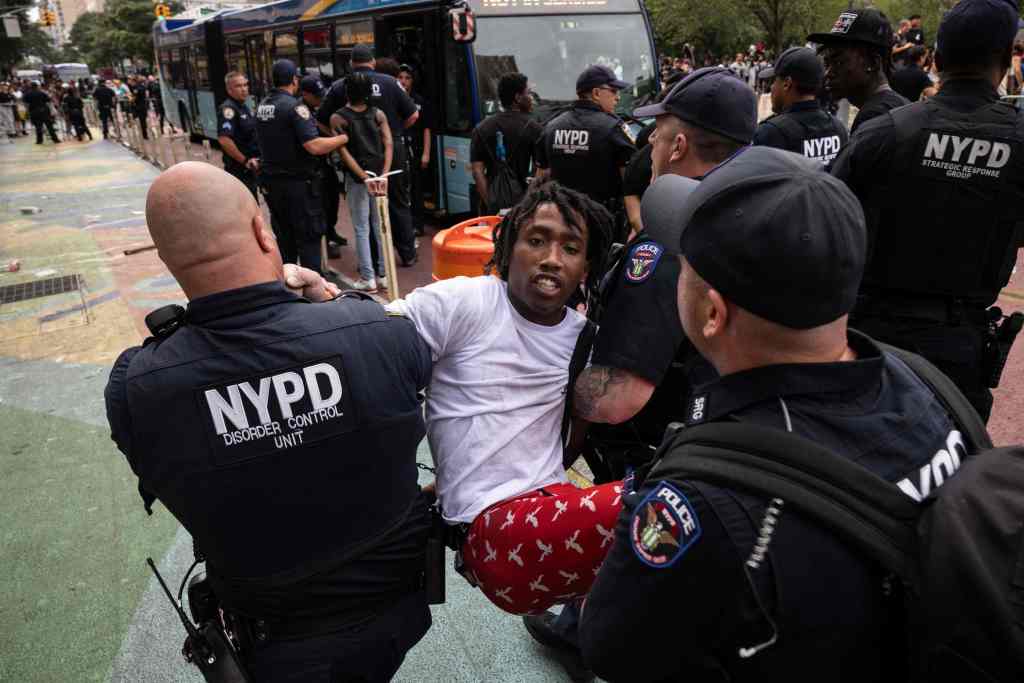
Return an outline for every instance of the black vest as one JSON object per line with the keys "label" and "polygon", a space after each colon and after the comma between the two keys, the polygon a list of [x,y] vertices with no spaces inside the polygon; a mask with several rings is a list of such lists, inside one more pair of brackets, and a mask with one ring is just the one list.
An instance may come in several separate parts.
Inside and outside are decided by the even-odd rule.
{"label": "black vest", "polygon": [[542,140],[545,147],[552,178],[566,186],[586,194],[596,201],[604,203],[621,196],[621,178],[608,140],[614,130],[620,127],[622,120],[601,110],[599,106],[590,102],[577,101],[570,110],[559,115],[546,125]]}
{"label": "black vest", "polygon": [[[345,131],[349,137],[348,148],[349,152],[362,169],[377,174],[382,173],[384,162],[384,147],[381,131],[375,117],[378,110],[374,107],[370,106],[363,112],[354,111],[346,106],[338,110],[337,114],[346,120],[348,125]],[[347,175],[359,183],[363,182],[354,176],[351,171],[346,168]]]}
{"label": "black vest", "polygon": [[821,162],[826,165],[830,163],[849,139],[849,133],[837,119],[819,106],[816,101],[813,108],[800,108],[782,113],[767,119],[763,125],[770,125],[775,127],[786,141],[784,149]]}
{"label": "black vest", "polygon": [[[185,325],[165,340],[150,339],[132,359],[126,374],[126,401],[130,419],[130,460],[143,488],[158,497],[191,534],[208,559],[208,570],[220,590],[228,578],[284,587],[310,575],[336,569],[362,548],[371,547],[410,510],[419,493],[415,452],[426,430],[415,384],[429,374],[429,356],[410,321],[388,316],[375,302],[350,300],[313,305],[285,291],[279,283],[267,283],[207,297],[203,309],[189,308]],[[219,595],[227,604],[245,602],[245,593]]]}
{"label": "black vest", "polygon": [[971,111],[957,111],[935,98],[889,112],[895,124],[887,182],[876,183],[863,200],[868,228],[868,259],[861,291],[871,294],[890,292],[953,297],[984,306],[992,304],[1008,281],[1015,263],[1024,199],[1024,115],[1008,103],[994,101]]}
{"label": "black vest", "polygon": [[280,89],[274,89],[258,106],[256,114],[256,129],[260,150],[262,174],[269,177],[277,176],[311,178],[319,167],[318,161],[299,142],[294,130],[292,118],[294,109],[301,104],[300,100]]}

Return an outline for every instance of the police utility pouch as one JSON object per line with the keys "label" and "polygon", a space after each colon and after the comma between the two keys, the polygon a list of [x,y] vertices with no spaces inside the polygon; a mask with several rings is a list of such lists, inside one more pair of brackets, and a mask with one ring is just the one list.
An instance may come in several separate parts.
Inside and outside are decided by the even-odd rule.
{"label": "police utility pouch", "polygon": [[431,605],[445,604],[446,599],[445,580],[446,576],[445,557],[447,526],[435,504],[430,509],[430,529],[426,544],[424,576],[424,587],[427,603]]}

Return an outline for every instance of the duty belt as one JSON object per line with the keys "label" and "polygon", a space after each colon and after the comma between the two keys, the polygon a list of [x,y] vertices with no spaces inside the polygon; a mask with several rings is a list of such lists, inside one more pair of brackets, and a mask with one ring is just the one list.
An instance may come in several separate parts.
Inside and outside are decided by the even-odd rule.
{"label": "duty belt", "polygon": [[944,324],[957,325],[964,323],[985,324],[987,320],[984,304],[951,297],[935,296],[911,296],[895,294],[878,293],[859,296],[853,317],[880,317],[903,318],[937,322]]}

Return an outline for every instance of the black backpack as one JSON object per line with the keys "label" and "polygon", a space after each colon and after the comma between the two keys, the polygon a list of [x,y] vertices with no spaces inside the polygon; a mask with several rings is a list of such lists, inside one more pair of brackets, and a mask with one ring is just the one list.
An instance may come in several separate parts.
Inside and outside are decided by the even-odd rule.
{"label": "black backpack", "polygon": [[[494,166],[494,175],[488,178],[488,211],[493,214],[516,205],[525,195],[525,188],[510,165],[508,160],[512,159],[513,149],[506,144],[506,159],[502,160],[498,158],[495,150],[488,147]],[[507,141],[510,137],[496,124],[497,131],[502,133]],[[520,131],[520,135],[529,123],[528,119]]]}
{"label": "black backpack", "polygon": [[[348,126],[346,132],[350,138],[346,148],[354,159],[364,171],[371,171],[376,174],[380,174],[383,170],[385,155],[383,140],[381,130],[376,120],[377,107],[369,106],[362,112],[357,112],[346,106],[339,109],[337,113],[345,119]],[[346,169],[347,174],[356,182],[361,183],[350,170]]]}
{"label": "black backpack", "polygon": [[690,479],[778,498],[829,529],[901,580],[907,641],[903,665],[913,681],[1024,681],[1024,446],[993,448],[983,422],[951,380],[918,355],[879,344],[917,374],[945,404],[965,440],[969,453],[955,474],[919,503],[869,470],[809,440],[783,431],[741,423],[714,423],[683,429],[666,439],[648,479]]}

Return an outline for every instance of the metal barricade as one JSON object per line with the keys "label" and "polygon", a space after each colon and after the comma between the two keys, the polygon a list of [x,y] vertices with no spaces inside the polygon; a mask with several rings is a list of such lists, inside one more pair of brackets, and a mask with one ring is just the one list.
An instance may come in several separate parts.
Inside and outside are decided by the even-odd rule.
{"label": "metal barricade", "polygon": [[13,142],[18,133],[18,128],[16,122],[18,114],[15,103],[0,103],[0,138]]}

